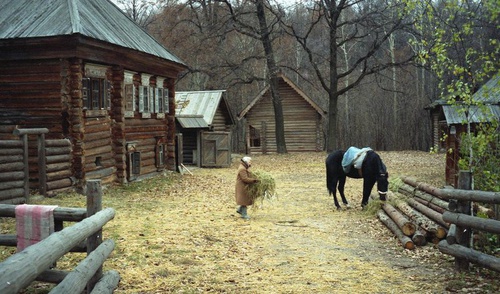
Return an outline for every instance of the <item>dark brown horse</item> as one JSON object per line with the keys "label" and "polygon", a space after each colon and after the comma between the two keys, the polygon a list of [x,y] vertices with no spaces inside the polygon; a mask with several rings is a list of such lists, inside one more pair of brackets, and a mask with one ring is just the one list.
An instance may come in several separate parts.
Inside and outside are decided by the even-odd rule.
{"label": "dark brown horse", "polygon": [[386,167],[377,153],[372,150],[367,151],[366,156],[363,161],[360,170],[352,166],[347,173],[343,170],[342,162],[345,151],[339,150],[333,152],[327,156],[325,163],[326,165],[326,175],[327,187],[330,195],[333,195],[334,202],[337,209],[341,209],[336,196],[337,187],[343,202],[349,208],[349,204],[344,194],[344,188],[346,180],[346,177],[355,178],[361,178],[364,180],[363,185],[363,195],[361,204],[363,208],[367,205],[371,191],[375,183],[377,183],[377,189],[381,200],[385,200],[388,189],[388,175]]}

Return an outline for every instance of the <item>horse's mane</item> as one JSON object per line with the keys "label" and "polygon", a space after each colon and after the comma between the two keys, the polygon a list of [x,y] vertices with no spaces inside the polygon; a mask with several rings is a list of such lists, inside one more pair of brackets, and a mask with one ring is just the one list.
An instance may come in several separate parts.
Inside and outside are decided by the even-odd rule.
{"label": "horse's mane", "polygon": [[376,155],[378,165],[379,169],[378,169],[380,173],[387,173],[387,169],[380,156],[374,151],[373,150],[373,154]]}

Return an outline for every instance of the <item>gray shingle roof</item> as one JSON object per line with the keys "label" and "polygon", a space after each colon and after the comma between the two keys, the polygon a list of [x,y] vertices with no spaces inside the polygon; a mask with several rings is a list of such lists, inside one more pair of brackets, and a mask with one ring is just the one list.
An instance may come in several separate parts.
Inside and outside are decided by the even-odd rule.
{"label": "gray shingle roof", "polygon": [[133,21],[115,5],[107,0],[0,0],[0,39],[34,38],[78,34],[160,57],[184,65],[183,61],[170,52]]}
{"label": "gray shingle roof", "polygon": [[445,115],[446,121],[448,125],[455,124],[462,124],[468,121],[472,123],[487,122],[493,120],[500,120],[500,73],[498,73],[480,88],[477,92],[473,94],[473,100],[482,104],[482,106],[473,105],[469,106],[457,103],[456,105],[452,105],[445,99],[440,99],[435,101],[425,109],[433,109],[439,106],[441,106]]}
{"label": "gray shingle roof", "polygon": [[190,91],[182,92],[180,91],[176,92],[176,118],[200,116],[204,119],[207,125],[213,124],[214,117],[219,106],[223,98],[223,94],[226,90],[210,90],[206,91]]}

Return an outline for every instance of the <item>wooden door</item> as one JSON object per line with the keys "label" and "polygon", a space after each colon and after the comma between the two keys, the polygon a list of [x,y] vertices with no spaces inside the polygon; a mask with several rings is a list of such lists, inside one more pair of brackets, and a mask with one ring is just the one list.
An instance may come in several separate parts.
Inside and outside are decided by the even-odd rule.
{"label": "wooden door", "polygon": [[231,139],[230,132],[202,132],[201,153],[201,167],[229,167],[231,164]]}

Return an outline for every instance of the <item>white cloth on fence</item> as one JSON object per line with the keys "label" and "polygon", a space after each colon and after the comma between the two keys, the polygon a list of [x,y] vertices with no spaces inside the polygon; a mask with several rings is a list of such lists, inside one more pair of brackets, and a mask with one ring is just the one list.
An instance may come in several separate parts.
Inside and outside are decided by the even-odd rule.
{"label": "white cloth on fence", "polygon": [[23,250],[27,247],[40,241],[47,237],[54,232],[54,222],[53,211],[58,206],[42,205],[30,205],[25,204],[21,205],[17,205],[15,209],[17,241],[17,251],[19,252]]}
{"label": "white cloth on fence", "polygon": [[352,166],[353,166],[357,169],[361,169],[362,165],[363,162],[366,156],[367,152],[373,150],[369,147],[365,147],[361,149],[353,146],[352,146],[348,148],[344,154],[342,161],[342,167],[345,173],[349,172]]}

